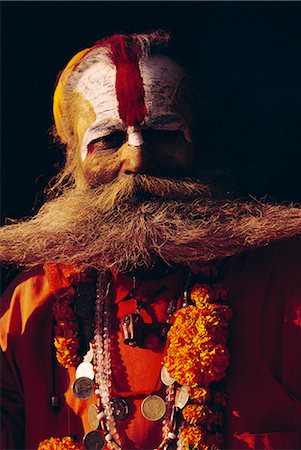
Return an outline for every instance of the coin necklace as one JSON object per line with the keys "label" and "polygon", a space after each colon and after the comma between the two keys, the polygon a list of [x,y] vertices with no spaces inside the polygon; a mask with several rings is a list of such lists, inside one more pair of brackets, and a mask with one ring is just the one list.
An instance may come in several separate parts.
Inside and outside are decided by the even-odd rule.
{"label": "coin necklace", "polygon": [[[106,282],[105,276],[98,275],[97,283],[95,313],[95,335],[92,345],[94,356],[95,383],[96,387],[95,393],[98,398],[98,404],[90,406],[89,413],[91,417],[91,422],[95,431],[88,432],[84,438],[84,444],[86,448],[91,448],[90,441],[97,442],[99,448],[101,448],[107,440],[107,446],[111,449],[121,449],[121,441],[116,426],[116,421],[119,420],[118,411],[123,415],[123,411],[128,413],[126,401],[120,397],[110,398],[112,383],[111,352],[110,325],[111,320],[110,313],[110,299],[109,295],[110,283]],[[164,401],[160,396],[153,394],[146,397],[141,405],[141,411],[144,417],[151,421],[157,421],[164,418],[162,425],[162,435],[165,449],[167,443],[171,443],[177,438],[178,416],[178,407],[174,405],[175,395],[174,380],[170,378],[164,365],[161,372],[161,379],[166,388],[166,397]],[[170,313],[167,322],[174,311],[174,300],[170,305]],[[101,431],[98,430],[99,424],[104,432],[104,438]],[[81,374],[80,365],[77,370],[80,376]],[[87,370],[85,377],[90,376]],[[85,390],[90,388],[85,388],[83,394],[85,397]]]}
{"label": "coin necklace", "polygon": [[[196,448],[204,445],[219,448],[223,445],[222,426],[225,401],[222,382],[229,359],[226,343],[228,324],[231,318],[231,311],[225,303],[227,291],[215,282],[217,274],[201,268],[200,273],[200,280],[189,288],[190,295],[185,297],[183,306],[174,316],[174,320],[168,336],[169,341],[161,375],[162,382],[166,385],[166,414],[162,424],[162,432],[163,440],[158,449],[167,449],[176,445],[178,450],[191,445]],[[110,449],[120,449],[120,440],[116,428],[114,413],[114,407],[110,398],[111,382],[110,335],[109,330],[110,320],[108,291],[109,286],[104,277],[99,275],[97,284],[95,341],[93,341],[96,378],[97,382],[95,393],[98,397],[98,403],[91,408],[97,410],[94,432],[88,432],[84,438],[85,448],[102,449],[106,440]],[[59,291],[54,307],[57,360],[67,368],[75,366],[79,358],[78,352],[77,331],[75,325],[75,314],[72,308],[74,289],[64,283],[60,291],[55,280],[54,292]],[[82,399],[92,397],[94,385],[90,368],[83,370],[80,364],[78,368],[78,378],[73,388],[75,395]],[[216,359],[209,358],[208,348],[213,348]],[[192,370],[188,369],[191,365],[191,351],[196,355]],[[84,358],[84,363],[92,361],[90,350]],[[185,352],[179,353],[183,339],[186,343]],[[58,277],[51,277],[50,281],[56,279]],[[56,402],[52,402],[52,406],[56,406]],[[151,401],[157,400],[152,396]],[[77,276],[76,282],[85,280],[79,280]],[[57,400],[54,396],[50,400]]]}

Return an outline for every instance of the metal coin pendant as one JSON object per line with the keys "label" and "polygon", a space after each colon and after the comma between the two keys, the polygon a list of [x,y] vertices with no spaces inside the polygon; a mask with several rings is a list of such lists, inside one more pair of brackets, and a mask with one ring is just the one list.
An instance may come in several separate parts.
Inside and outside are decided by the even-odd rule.
{"label": "metal coin pendant", "polygon": [[72,386],[72,389],[75,396],[81,400],[86,400],[90,398],[94,393],[94,382],[90,379],[86,377],[81,377],[77,379],[76,379]]}
{"label": "metal coin pendant", "polygon": [[160,396],[156,395],[150,395],[144,399],[141,405],[141,411],[144,417],[148,420],[153,421],[157,421],[163,418],[165,414],[166,410],[166,405],[164,401]]}
{"label": "metal coin pendant", "polygon": [[121,421],[125,419],[128,416],[129,412],[129,407],[125,399],[121,397],[113,397],[111,400],[112,409],[113,411],[113,415],[116,421]]}
{"label": "metal coin pendant", "polygon": [[188,401],[190,396],[189,393],[190,389],[189,386],[185,385],[178,389],[178,390],[175,397],[175,403],[174,401],[175,406],[181,409],[183,409],[185,405],[186,405]]}
{"label": "metal coin pendant", "polygon": [[163,365],[161,371],[161,380],[164,384],[164,385],[168,386],[172,385],[175,381],[175,379],[171,377],[165,365]]}
{"label": "metal coin pendant", "polygon": [[98,413],[98,409],[97,405],[91,403],[88,409],[88,420],[90,425],[93,430],[97,430],[97,429],[99,425],[99,420],[97,417]]}
{"label": "metal coin pendant", "polygon": [[93,366],[91,363],[85,362],[81,362],[83,363],[80,363],[76,370],[76,379],[84,377],[86,377],[92,380],[93,380],[95,375],[94,372]]}
{"label": "metal coin pendant", "polygon": [[89,432],[84,436],[83,440],[84,446],[86,450],[99,450],[103,449],[105,444],[105,440],[103,435],[101,431],[95,431],[97,430]]}

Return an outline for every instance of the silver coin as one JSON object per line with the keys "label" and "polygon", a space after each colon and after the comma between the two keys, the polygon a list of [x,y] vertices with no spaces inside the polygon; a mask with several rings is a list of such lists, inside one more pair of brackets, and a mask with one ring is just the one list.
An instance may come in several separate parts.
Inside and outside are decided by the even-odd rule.
{"label": "silver coin", "polygon": [[84,377],[86,377],[92,380],[93,380],[95,375],[94,372],[93,366],[91,363],[85,362],[81,362],[83,363],[80,363],[76,370],[76,379]]}
{"label": "silver coin", "polygon": [[178,389],[178,390],[175,397],[175,403],[174,401],[175,406],[181,409],[183,409],[185,405],[186,405],[188,401],[190,396],[189,393],[190,389],[189,386],[185,385]]}
{"label": "silver coin", "polygon": [[75,396],[81,400],[86,400],[91,397],[94,393],[94,382],[90,379],[87,377],[82,377],[75,380],[72,386],[72,389]]}
{"label": "silver coin", "polygon": [[175,380],[175,379],[172,378],[169,373],[168,370],[165,365],[163,365],[161,371],[161,381],[165,384],[163,385],[169,386],[173,384]]}
{"label": "silver coin", "polygon": [[105,444],[105,440],[103,435],[101,431],[95,431],[97,430],[89,432],[84,436],[83,441],[85,449],[90,450],[102,450]]}

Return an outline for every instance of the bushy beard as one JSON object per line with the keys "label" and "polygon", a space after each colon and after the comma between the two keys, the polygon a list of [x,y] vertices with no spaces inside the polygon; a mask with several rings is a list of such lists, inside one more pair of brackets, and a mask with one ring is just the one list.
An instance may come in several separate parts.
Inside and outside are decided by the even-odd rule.
{"label": "bushy beard", "polygon": [[38,264],[51,263],[78,264],[83,267],[107,268],[112,266],[121,271],[142,267],[147,269],[152,267],[158,259],[169,265],[179,264],[188,266],[234,255],[248,248],[265,245],[272,241],[293,236],[301,232],[301,209],[292,206],[265,204],[255,201],[244,202],[219,200],[213,197],[208,186],[192,180],[176,180],[140,175],[125,177],[112,183],[91,189],[81,190],[73,188],[45,204],[36,216],[22,222],[5,226],[0,232],[0,257],[5,262],[30,267]]}

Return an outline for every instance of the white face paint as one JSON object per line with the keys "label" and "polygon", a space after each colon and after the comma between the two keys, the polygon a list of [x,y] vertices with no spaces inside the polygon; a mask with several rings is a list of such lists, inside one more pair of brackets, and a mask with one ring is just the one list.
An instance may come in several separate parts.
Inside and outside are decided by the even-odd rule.
{"label": "white face paint", "polygon": [[[115,88],[116,70],[115,66],[111,64],[107,57],[102,51],[98,51],[95,56],[95,50],[89,56],[94,61],[91,66],[84,70],[78,81],[75,90],[81,94],[92,106],[96,116],[94,123],[87,129],[83,137],[81,148],[81,156],[83,161],[86,158],[88,145],[92,140],[108,135],[114,130],[125,129],[122,121],[119,116],[118,109],[118,103]],[[97,61],[94,60],[98,53]]]}
{"label": "white face paint", "polygon": [[172,129],[178,129],[176,122],[182,123],[183,119],[175,113],[172,107],[173,102],[180,83],[184,75],[183,70],[172,60],[162,55],[159,55],[152,58],[145,58],[139,61],[139,66],[145,93],[145,104],[147,111],[147,116],[145,120],[145,125],[163,129],[170,129],[171,121],[173,117]]}
{"label": "white face paint", "polygon": [[[143,144],[143,138],[139,127],[129,127],[119,118],[118,103],[115,86],[116,76],[116,68],[109,60],[103,49],[95,49],[86,58],[85,66],[89,64],[91,58],[90,67],[77,74],[77,81],[75,88],[92,106],[96,116],[94,123],[87,129],[83,137],[81,148],[82,161],[86,158],[88,145],[91,141],[108,135],[117,130],[127,131],[127,142],[136,147]],[[186,141],[191,142],[188,126],[184,118],[172,107],[176,93],[184,74],[183,70],[172,60],[162,55],[158,55],[151,58],[145,58],[139,61],[140,74],[142,78],[145,95],[145,104],[147,112],[145,119],[140,128],[150,127],[154,129],[169,130],[183,130]]]}
{"label": "white face paint", "polygon": [[140,129],[136,127],[130,126],[127,130],[127,140],[128,144],[135,147],[139,147],[140,146],[144,143],[142,134],[141,133]]}

